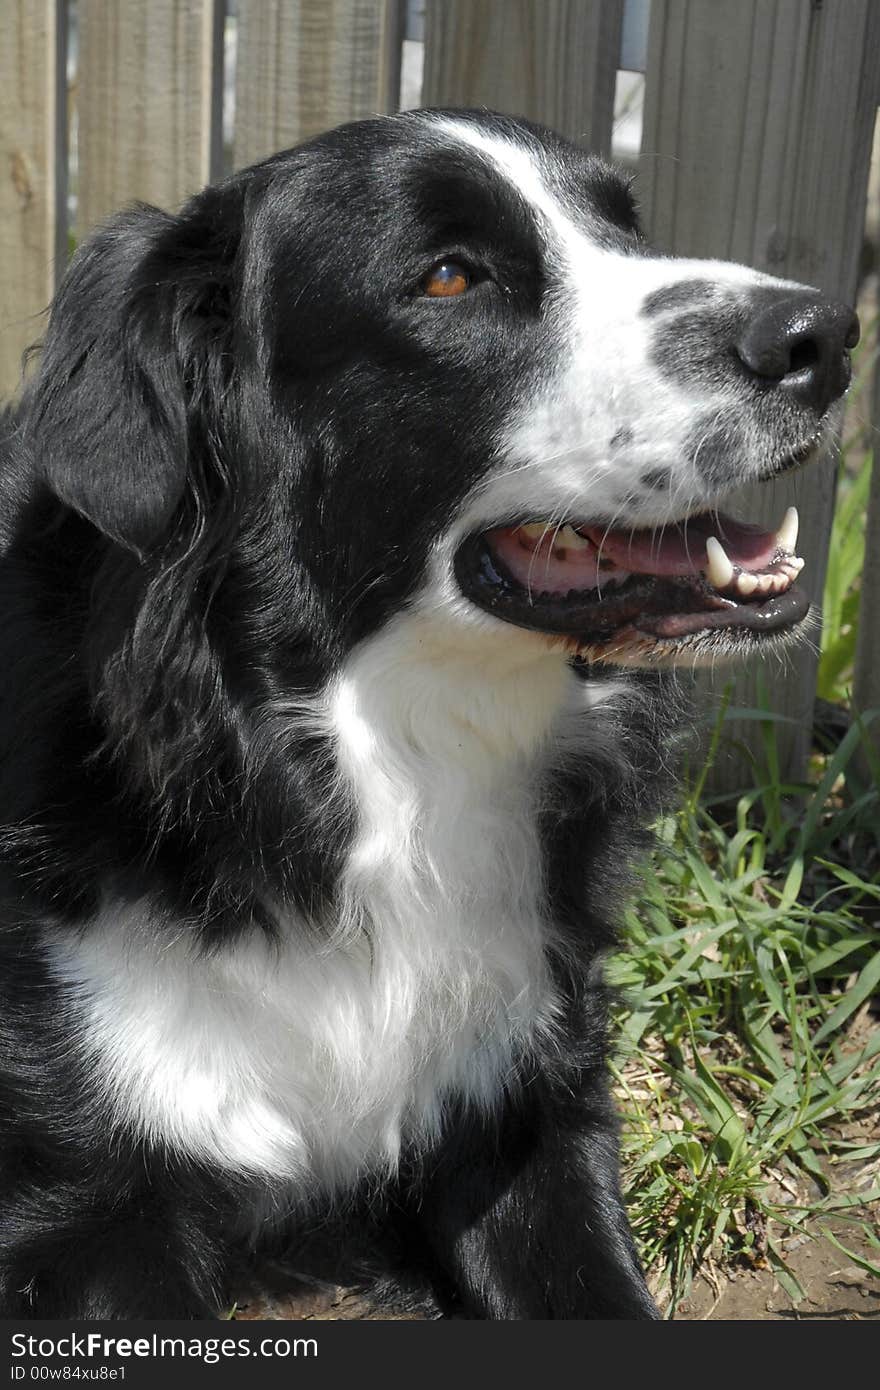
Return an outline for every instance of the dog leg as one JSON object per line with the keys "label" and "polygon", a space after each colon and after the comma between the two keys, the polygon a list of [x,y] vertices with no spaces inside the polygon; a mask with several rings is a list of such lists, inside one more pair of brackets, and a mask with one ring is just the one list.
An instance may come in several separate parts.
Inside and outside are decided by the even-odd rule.
{"label": "dog leg", "polygon": [[[193,1319],[213,1318],[218,1314],[224,1264],[206,1222],[180,1207],[172,1211],[148,1198],[119,1209],[88,1212],[89,1195],[53,1190],[45,1193],[29,1192],[0,1214],[0,1317],[85,1319],[156,1318]],[[81,1215],[71,1219],[71,1206],[78,1196]]]}
{"label": "dog leg", "polygon": [[445,1275],[450,1279],[460,1310],[470,1316],[490,1319],[593,1318],[656,1319],[659,1315],[644,1281],[619,1188],[616,1120],[606,1094],[606,1080],[596,1071],[578,1097],[541,1095],[537,1078],[499,1118],[463,1117],[449,1141],[427,1167],[415,1205],[415,1217]]}

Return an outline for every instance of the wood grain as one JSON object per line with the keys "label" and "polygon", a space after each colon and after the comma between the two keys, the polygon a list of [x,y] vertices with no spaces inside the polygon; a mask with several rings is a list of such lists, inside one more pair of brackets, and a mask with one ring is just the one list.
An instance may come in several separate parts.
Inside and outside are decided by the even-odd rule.
{"label": "wood grain", "polygon": [[[652,0],[640,188],[647,230],[660,249],[683,255],[734,259],[820,288],[837,298],[854,301],[874,118],[880,91],[880,6],[876,0],[826,0],[821,4],[789,0],[737,0],[736,5],[713,0]],[[835,490],[834,458],[766,487],[738,494],[732,510],[771,527],[793,501],[802,516],[799,552],[808,562],[802,578],[815,603],[821,600]],[[806,645],[788,657],[784,667],[760,665],[735,678],[734,704],[754,707],[762,680],[774,710],[794,722],[779,726],[783,776],[802,777],[810,738],[817,655]],[[760,726],[742,721],[730,729],[740,748],[729,743],[713,777],[716,790],[733,790],[751,780],[750,761],[760,750]]]}
{"label": "wood grain", "polygon": [[219,107],[222,89],[223,0],[79,0],[79,186],[77,229],[78,237],[117,208],[136,199],[172,209],[221,172]]}
{"label": "wood grain", "polygon": [[0,398],[13,394],[20,384],[22,352],[43,334],[41,313],[54,293],[56,277],[66,260],[66,201],[66,7],[62,0],[5,0],[0,48],[0,307]]}
{"label": "wood grain", "polygon": [[239,168],[343,122],[397,109],[404,10],[401,0],[239,0],[236,91],[235,164]]}
{"label": "wood grain", "polygon": [[427,0],[423,105],[471,107],[483,106],[532,119],[554,127],[593,151],[610,151],[615,83],[623,9],[622,0]]}

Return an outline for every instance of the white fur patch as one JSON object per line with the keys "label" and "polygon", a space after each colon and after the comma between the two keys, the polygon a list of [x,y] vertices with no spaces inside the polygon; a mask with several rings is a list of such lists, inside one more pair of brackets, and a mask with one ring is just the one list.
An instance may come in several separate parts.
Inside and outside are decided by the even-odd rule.
{"label": "white fur patch", "polygon": [[334,735],[342,774],[358,809],[358,830],[340,886],[338,916],[320,932],[283,918],[280,949],[255,932],[210,956],[197,953],[184,922],[174,937],[152,924],[150,904],[109,905],[82,937],[55,935],[48,943],[53,974],[70,989],[71,1006],[84,1016],[81,1037],[96,1088],[123,1125],[159,1144],[230,1170],[333,1189],[394,1168],[404,1141],[424,1142],[437,1132],[446,1099],[453,1093],[490,1107],[531,1046],[551,1046],[556,1002],[544,952],[552,931],[542,913],[542,876],[534,813],[542,766],[561,741],[602,739],[603,701],[621,691],[619,684],[584,685],[548,646],[510,628],[490,648],[476,630],[465,643],[455,622],[411,612],[357,650],[323,705],[321,715]]}
{"label": "white fur patch", "polygon": [[[509,180],[532,209],[544,241],[544,258],[556,270],[557,287],[546,309],[549,341],[567,344],[558,367],[548,368],[532,397],[517,403],[498,449],[505,463],[481,488],[461,529],[481,530],[509,516],[526,515],[553,523],[572,518],[622,526],[657,526],[677,519],[715,500],[699,470],[699,449],[686,448],[698,414],[712,421],[734,410],[741,425],[743,413],[735,393],[721,385],[680,384],[661,372],[650,353],[651,336],[641,308],[653,292],[690,280],[707,281],[733,295],[763,285],[801,287],[734,263],[653,256],[607,249],[592,237],[584,211],[570,206],[553,192],[547,167],[536,149],[492,134],[465,120],[432,118],[439,132],[474,149]],[[766,443],[756,436],[752,450],[736,462],[742,476],[730,477],[728,488],[741,484],[766,465]],[[643,473],[667,470],[672,486],[662,495],[640,486]],[[626,445],[613,444],[623,430],[628,435]]]}

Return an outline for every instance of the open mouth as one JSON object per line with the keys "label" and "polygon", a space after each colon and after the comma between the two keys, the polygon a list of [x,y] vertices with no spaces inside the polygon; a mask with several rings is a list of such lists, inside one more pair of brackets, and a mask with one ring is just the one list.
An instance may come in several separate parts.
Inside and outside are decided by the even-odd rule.
{"label": "open mouth", "polygon": [[673,656],[680,648],[720,651],[746,647],[772,635],[784,635],[796,629],[809,614],[809,598],[795,583],[804,563],[796,554],[798,518],[795,508],[789,508],[778,530],[771,533],[713,511],[655,529],[617,529],[590,523],[551,524],[540,521],[498,527],[470,536],[457,551],[454,570],[463,593],[482,608],[509,623],[566,638],[585,654],[606,659]]}

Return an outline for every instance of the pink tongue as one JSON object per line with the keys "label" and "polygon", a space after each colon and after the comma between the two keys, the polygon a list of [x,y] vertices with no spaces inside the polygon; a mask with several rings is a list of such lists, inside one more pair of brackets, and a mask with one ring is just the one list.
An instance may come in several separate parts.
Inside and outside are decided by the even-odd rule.
{"label": "pink tongue", "polygon": [[778,549],[776,536],[750,524],[737,522],[722,515],[692,517],[686,522],[653,531],[607,530],[600,526],[579,528],[581,534],[589,538],[600,551],[601,557],[626,571],[653,575],[682,576],[704,571],[706,566],[706,539],[713,535],[719,539],[732,563],[745,570],[759,570],[770,565]]}

